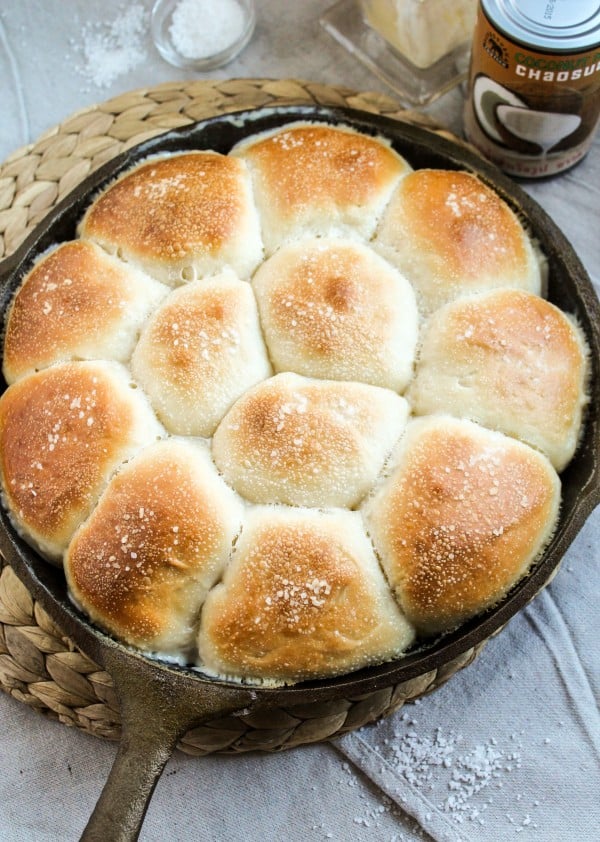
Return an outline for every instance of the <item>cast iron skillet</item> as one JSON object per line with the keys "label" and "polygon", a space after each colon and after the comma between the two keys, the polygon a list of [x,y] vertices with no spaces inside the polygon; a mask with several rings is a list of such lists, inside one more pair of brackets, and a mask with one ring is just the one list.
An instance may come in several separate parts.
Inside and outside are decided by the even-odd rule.
{"label": "cast iron skillet", "polygon": [[370,693],[438,669],[496,632],[546,584],[589,514],[600,501],[600,418],[600,306],[592,285],[569,243],[542,209],[510,180],[468,148],[421,129],[365,112],[309,106],[269,107],[221,116],[161,135],[123,153],[87,178],[42,221],[17,252],[0,266],[0,304],[3,314],[17,285],[36,258],[53,243],[74,238],[76,226],[91,198],[100,188],[133,163],[150,153],[205,148],[227,153],[236,142],[256,132],[299,119],[344,123],[366,133],[386,135],[415,168],[434,167],[474,171],[513,207],[538,238],[550,264],[548,297],[565,311],[575,314],[585,333],[591,350],[590,403],[581,442],[575,457],[563,475],[563,501],[559,525],[552,541],[528,577],[522,580],[501,604],[419,651],[392,662],[333,679],[307,682],[288,688],[257,688],[210,679],[189,669],[159,663],[141,655],[92,627],[68,600],[63,574],[43,560],[15,533],[4,511],[0,511],[0,550],[37,601],[86,654],[111,674],[120,700],[123,734],[113,769],[82,838],[86,840],[136,840],[153,790],[177,741],[190,727],[234,712],[292,706]]}

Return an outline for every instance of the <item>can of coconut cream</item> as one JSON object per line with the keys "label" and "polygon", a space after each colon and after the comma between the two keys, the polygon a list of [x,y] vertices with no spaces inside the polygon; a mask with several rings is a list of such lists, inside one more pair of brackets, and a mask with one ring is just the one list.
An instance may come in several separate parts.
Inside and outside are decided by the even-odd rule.
{"label": "can of coconut cream", "polygon": [[509,174],[525,178],[539,178],[553,175],[565,170],[580,161],[589,149],[600,115],[600,0],[480,0],[473,42],[468,95],[465,107],[464,126],[467,139],[488,158]]}

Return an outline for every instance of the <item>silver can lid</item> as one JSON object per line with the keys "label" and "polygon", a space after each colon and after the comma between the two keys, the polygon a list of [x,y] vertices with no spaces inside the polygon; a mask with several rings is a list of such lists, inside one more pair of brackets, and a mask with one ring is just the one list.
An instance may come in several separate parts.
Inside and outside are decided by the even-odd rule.
{"label": "silver can lid", "polygon": [[483,10],[489,19],[509,37],[529,46],[554,52],[572,53],[590,50],[600,44],[600,0],[480,0]]}

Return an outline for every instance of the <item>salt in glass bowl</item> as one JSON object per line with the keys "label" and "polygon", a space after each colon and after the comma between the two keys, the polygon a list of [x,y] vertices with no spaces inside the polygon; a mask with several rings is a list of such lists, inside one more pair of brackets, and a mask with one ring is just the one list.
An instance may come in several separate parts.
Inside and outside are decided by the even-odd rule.
{"label": "salt in glass bowl", "polygon": [[[166,61],[177,67],[193,70],[204,71],[210,70],[226,64],[238,55],[247,44],[252,36],[256,23],[256,16],[254,0],[235,0],[243,14],[244,22],[241,32],[234,32],[234,40],[218,51],[210,54],[197,57],[190,57],[183,54],[174,41],[172,29],[173,15],[177,8],[183,0],[156,0],[151,15],[151,35],[157,50]],[[210,19],[205,25],[210,30]]]}

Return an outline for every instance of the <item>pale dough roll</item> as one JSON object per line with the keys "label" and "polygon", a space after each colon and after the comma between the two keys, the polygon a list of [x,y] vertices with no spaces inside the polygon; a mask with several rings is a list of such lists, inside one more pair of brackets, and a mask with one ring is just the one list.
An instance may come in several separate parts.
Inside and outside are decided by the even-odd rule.
{"label": "pale dough roll", "polygon": [[168,292],[168,288],[133,268],[109,256],[94,243],[79,240],[65,243],[44,256],[26,276],[9,309],[5,336],[3,370],[7,383],[57,362],[81,359],[112,359],[125,363],[129,360],[140,329],[148,315]]}
{"label": "pale dough roll", "polygon": [[236,399],[251,386],[271,375],[271,368],[260,329],[256,304],[250,285],[236,278],[230,270],[216,276],[191,283],[173,291],[145,327],[132,358],[132,372],[147,393],[160,420],[171,433],[182,435],[211,436],[222,417]]}
{"label": "pale dough roll", "polygon": [[127,371],[115,362],[97,361],[59,364],[21,379],[7,389],[0,399],[0,462],[4,500],[17,530],[46,557],[59,562],[75,529],[88,516],[113,471],[142,447],[162,436],[164,432],[141,391],[132,387]]}
{"label": "pale dough roll", "polygon": [[510,207],[492,190],[473,174],[461,171],[423,169],[412,172],[399,183],[382,218],[375,241],[387,258],[394,262],[415,287],[420,308],[426,316],[442,305],[462,295],[499,287],[520,288],[539,295],[542,290],[542,263],[526,232]]}
{"label": "pale dough roll", "polygon": [[226,480],[243,496],[255,503],[284,503],[303,506],[355,506],[372,486],[406,423],[408,406],[405,400],[391,391],[359,383],[311,380],[291,373],[282,373],[267,380],[245,393],[232,407],[218,427],[213,438],[213,459]]}
{"label": "pale dough roll", "polygon": [[298,123],[248,139],[233,149],[232,153],[247,161],[252,172],[255,196],[260,215],[266,252],[270,254],[280,245],[305,236],[356,236],[368,240],[373,233],[379,217],[399,179],[411,169],[405,160],[393,150],[385,140],[364,135],[347,128],[314,123]]}
{"label": "pale dough roll", "polygon": [[280,507],[256,507],[249,514],[222,583],[216,586],[208,596],[202,612],[199,639],[200,664],[212,674],[280,684],[344,673],[399,656],[413,641],[414,633],[395,604],[365,533],[358,513],[340,511],[328,512]]}
{"label": "pale dough roll", "polygon": [[195,151],[147,160],[122,175],[91,204],[80,225],[80,234],[97,242],[107,250],[140,267],[158,280],[174,285],[216,272],[229,264],[240,277],[247,277],[263,257],[257,213],[251,193],[250,177],[243,161],[211,151]]}
{"label": "pale dough roll", "polygon": [[279,371],[290,370],[306,376],[340,380],[356,380],[402,392],[412,375],[418,328],[418,314],[413,288],[398,271],[367,246],[354,241],[338,239],[310,239],[282,247],[257,270],[252,281],[257,299],[266,340],[275,369]]}
{"label": "pale dough roll", "polygon": [[445,412],[472,420],[522,440],[545,453],[559,472],[572,458],[578,441],[586,395],[587,352],[581,331],[561,310],[539,297],[518,290],[499,290],[455,302],[439,310],[432,316],[423,339],[415,378],[410,390],[410,402],[416,415]]}
{"label": "pale dough roll", "polygon": [[557,521],[561,482],[546,457],[520,442],[467,421],[440,415],[410,421],[399,447],[393,472],[364,506],[366,526],[400,607],[421,634],[429,635],[449,630],[498,602],[527,571],[549,541]]}
{"label": "pale dough roll", "polygon": [[208,591],[220,575],[230,555],[232,544],[241,527],[243,507],[216,472],[207,448],[202,443],[170,438],[146,448],[123,467],[111,480],[90,517],[76,533],[65,555],[65,571],[71,595],[92,621],[125,642],[143,649],[188,660],[195,645],[199,611]]}

